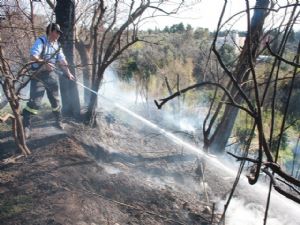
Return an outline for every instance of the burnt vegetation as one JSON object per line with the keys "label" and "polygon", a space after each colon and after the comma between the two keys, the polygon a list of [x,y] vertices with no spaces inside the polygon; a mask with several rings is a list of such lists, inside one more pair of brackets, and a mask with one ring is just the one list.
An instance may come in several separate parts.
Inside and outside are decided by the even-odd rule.
{"label": "burnt vegetation", "polygon": [[[131,224],[154,224],[153,216],[161,223],[180,224],[212,224],[224,222],[228,206],[237,192],[237,187],[244,170],[250,186],[268,177],[269,187],[263,224],[267,224],[271,193],[273,189],[293,202],[300,203],[300,173],[299,118],[300,32],[294,28],[299,22],[300,5],[297,0],[293,5],[288,1],[258,0],[252,7],[246,0],[244,10],[225,19],[229,6],[225,0],[215,31],[180,23],[162,28],[143,30],[143,24],[152,17],[174,15],[183,7],[183,2],[166,7],[166,1],[115,1],[111,3],[103,1],[30,1],[29,5],[24,1],[7,0],[0,3],[0,83],[2,88],[0,98],[1,113],[0,118],[3,143],[11,152],[3,150],[1,166],[9,176],[10,168],[15,169],[18,162],[31,173],[39,171],[30,167],[31,161],[45,159],[33,149],[44,149],[51,156],[55,137],[64,140],[54,148],[62,151],[67,143],[67,149],[79,146],[74,157],[68,158],[70,165],[85,165],[91,163],[95,170],[104,170],[92,163],[112,164],[122,171],[139,171],[135,175],[141,178],[145,173],[167,179],[171,177],[178,183],[188,184],[189,179],[201,184],[202,190],[192,190],[190,201],[202,206],[198,208],[183,201],[189,194],[185,192],[172,197],[172,189],[153,194],[146,186],[138,187],[138,181],[132,176],[127,177],[131,182],[125,182],[126,178],[117,175],[115,179],[104,173],[99,178],[90,174],[91,184],[82,177],[82,184],[76,184],[77,190],[73,190],[58,177],[47,189],[73,192],[84,190],[81,194],[101,197],[113,209],[112,203],[125,206],[126,210],[115,210],[116,216],[109,216],[109,212],[102,212],[103,218],[97,218],[107,224],[123,219],[129,214]],[[179,154],[180,150],[173,146],[176,151],[168,154],[149,157],[140,153],[135,156],[130,150],[130,136],[126,142],[109,139],[117,133],[118,113],[101,116],[102,110],[97,93],[101,90],[105,72],[109,69],[114,70],[125,90],[134,89],[136,99],[144,98],[146,109],[137,103],[134,107],[142,116],[174,132],[203,150],[205,155],[227,156],[240,162],[237,174],[228,194],[223,213],[214,212],[212,190],[206,190],[206,177],[213,174],[206,156]],[[81,98],[76,82],[67,82],[61,75],[60,84],[64,116],[69,122],[69,131],[63,135],[44,137],[45,145],[40,146],[41,140],[26,141],[24,136],[21,111],[26,99],[23,92],[35,75],[30,69],[32,63],[26,53],[33,40],[44,32],[44,27],[51,21],[59,23],[63,31],[61,42],[71,69],[81,86],[85,87]],[[97,137],[104,142],[102,134],[115,144],[85,143],[81,136],[88,138],[88,132],[101,127],[102,121],[106,130]],[[177,130],[183,115],[197,121],[193,130]],[[245,31],[235,30],[231,23],[242,16],[247,27]],[[159,111],[167,111],[178,124],[168,123]],[[181,170],[160,167],[161,164],[177,167],[171,163],[178,160],[181,164]],[[159,145],[165,141],[160,134],[150,133],[150,139],[162,138],[153,145]],[[127,146],[129,153],[120,149],[116,153],[108,151],[115,148],[118,144]],[[141,203],[136,196],[141,196],[143,191],[149,195]],[[147,147],[148,140],[143,138],[140,148]],[[17,182],[17,176],[11,178],[3,176],[10,182]],[[127,189],[114,189],[114,185],[124,185]],[[8,135],[14,136],[15,148]],[[101,183],[98,178],[102,181],[109,177],[110,182]],[[16,199],[7,205],[24,201]],[[86,205],[101,204],[96,200]],[[52,224],[50,217],[43,224]],[[139,190],[135,196],[129,190]],[[77,131],[71,136],[72,126]],[[37,168],[44,166],[35,161]],[[126,132],[126,126],[122,124],[122,131]],[[0,215],[9,221],[10,216]],[[58,159],[52,161],[62,166]],[[114,201],[106,200],[110,195]],[[49,184],[40,181],[41,186]],[[79,198],[72,203],[83,201]],[[90,138],[94,140],[94,136],[90,132]],[[141,129],[137,133],[142,133],[146,130]],[[200,200],[195,199],[199,193]],[[110,137],[109,128],[113,131]],[[160,203],[157,198],[164,199]],[[201,205],[203,198],[206,203]],[[10,202],[8,197],[4,202]]]}

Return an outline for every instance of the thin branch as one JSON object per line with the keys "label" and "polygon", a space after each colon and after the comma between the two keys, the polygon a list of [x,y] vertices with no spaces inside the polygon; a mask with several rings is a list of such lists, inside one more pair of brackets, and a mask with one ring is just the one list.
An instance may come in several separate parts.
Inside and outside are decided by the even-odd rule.
{"label": "thin branch", "polygon": [[269,44],[269,42],[266,42],[267,49],[268,49],[271,55],[275,57],[279,60],[285,62],[285,63],[295,67],[298,68],[300,68],[300,64],[293,61],[290,61],[275,53],[271,48]]}
{"label": "thin branch", "polygon": [[269,176],[273,187],[274,187],[275,190],[284,196],[300,204],[300,198],[297,197],[284,190],[278,185],[270,171],[269,171],[265,168],[263,168],[262,171]]}
{"label": "thin branch", "polygon": [[216,86],[222,89],[225,93],[229,99],[231,101],[227,104],[230,104],[240,109],[245,111],[251,116],[254,118],[255,118],[255,114],[253,114],[253,112],[246,108],[242,106],[235,102],[235,101],[227,89],[220,84],[219,83],[209,82],[201,82],[203,83],[198,83],[190,86],[186,88],[176,92],[172,95],[170,96],[159,100],[160,102],[159,104],[156,99],[155,101],[154,101],[159,110],[165,103],[174,98],[190,90],[201,87],[207,85],[211,85]]}
{"label": "thin branch", "polygon": [[277,180],[283,183],[288,186],[294,191],[298,194],[300,195],[300,191],[298,191],[295,187],[284,180],[279,178],[276,178]]}
{"label": "thin branch", "polygon": [[232,157],[236,158],[237,161],[245,161],[243,160],[248,161],[253,163],[257,163],[260,162],[256,159],[254,159],[246,157],[241,157],[236,155],[232,153],[227,151],[227,154],[231,155]]}
{"label": "thin branch", "polygon": [[52,10],[56,9],[55,8],[55,7],[54,3],[50,0],[46,0],[47,3]]}

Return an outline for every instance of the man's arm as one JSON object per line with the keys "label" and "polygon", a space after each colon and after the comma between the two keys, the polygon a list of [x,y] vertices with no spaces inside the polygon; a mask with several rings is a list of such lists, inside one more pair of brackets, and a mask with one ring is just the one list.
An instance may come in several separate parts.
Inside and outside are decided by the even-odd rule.
{"label": "man's arm", "polygon": [[37,62],[37,63],[41,63],[45,61],[44,60],[40,58],[39,57],[39,56],[32,55],[31,58],[31,60]]}
{"label": "man's arm", "polygon": [[48,71],[53,71],[54,69],[54,65],[44,60],[42,55],[45,53],[45,41],[46,43],[45,37],[42,36],[37,39],[33,45],[30,50],[30,56],[31,60],[36,62],[38,64],[43,66],[43,70],[44,69]]}
{"label": "man's arm", "polygon": [[47,62],[43,59],[42,60],[39,56],[33,55],[31,56],[31,60],[41,64],[45,64],[43,65],[46,70],[49,71],[53,71],[55,69],[55,65],[51,63]]}
{"label": "man's arm", "polygon": [[75,80],[75,76],[70,72],[67,61],[65,59],[61,59],[63,60],[59,61],[59,64],[62,69],[65,73],[67,75],[68,79],[73,80]]}
{"label": "man's arm", "polygon": [[53,71],[55,69],[55,65],[54,65],[51,63],[47,62],[39,57],[40,56],[32,55],[31,58],[31,60],[37,62],[35,63],[44,64],[43,67],[48,71]]}

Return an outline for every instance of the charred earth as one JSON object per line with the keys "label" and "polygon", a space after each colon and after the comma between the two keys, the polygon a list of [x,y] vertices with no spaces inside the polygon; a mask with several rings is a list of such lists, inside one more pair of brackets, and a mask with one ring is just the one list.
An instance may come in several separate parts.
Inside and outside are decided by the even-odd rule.
{"label": "charred earth", "polygon": [[98,128],[89,128],[73,122],[67,122],[66,130],[62,132],[52,126],[51,121],[47,122],[42,118],[37,118],[34,122],[32,137],[28,142],[28,146],[32,150],[32,154],[26,158],[22,157],[10,158],[15,155],[16,149],[10,131],[2,132],[0,146],[1,151],[0,196],[0,218],[1,224],[11,225],[56,224],[76,224],[80,225],[91,224],[184,224],[210,224],[218,221],[218,216],[213,208],[211,192],[201,179],[204,178],[195,172],[199,162],[198,154],[184,153],[182,147],[167,140],[164,136],[145,126],[132,126],[127,122],[116,119],[113,114],[103,112],[99,114]]}

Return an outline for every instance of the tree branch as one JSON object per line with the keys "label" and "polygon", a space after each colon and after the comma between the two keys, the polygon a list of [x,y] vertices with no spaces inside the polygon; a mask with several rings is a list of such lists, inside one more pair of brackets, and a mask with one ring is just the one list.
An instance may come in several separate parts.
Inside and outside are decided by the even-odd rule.
{"label": "tree branch", "polygon": [[230,105],[231,104],[236,107],[247,112],[248,114],[254,118],[255,118],[255,114],[253,114],[253,112],[246,108],[236,103],[235,101],[227,89],[220,84],[219,83],[209,82],[201,82],[203,83],[198,83],[190,86],[186,88],[176,92],[168,97],[158,100],[162,103],[158,103],[157,100],[154,101],[156,105],[158,108],[159,109],[167,102],[172,99],[190,90],[201,87],[207,85],[211,85],[216,86],[222,89],[228,97],[230,101]]}
{"label": "tree branch", "polygon": [[271,55],[275,57],[279,60],[285,62],[285,63],[295,67],[298,68],[300,68],[300,64],[292,61],[287,60],[274,52],[271,48],[269,44],[269,42],[266,42],[267,49],[268,49]]}
{"label": "tree branch", "polygon": [[52,10],[56,9],[55,8],[55,7],[54,3],[50,0],[46,0],[47,3]]}
{"label": "tree branch", "polygon": [[277,183],[270,171],[269,171],[265,168],[263,168],[262,171],[269,176],[272,184],[275,190],[284,196],[300,204],[300,198],[297,197],[284,190],[278,185],[277,184]]}

